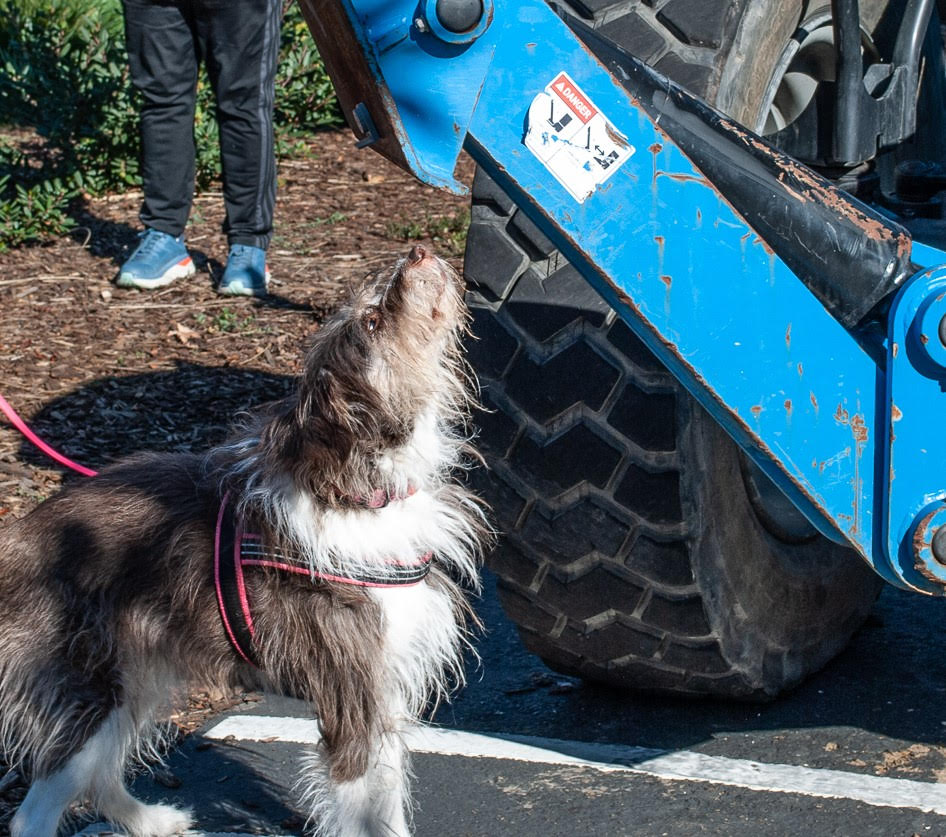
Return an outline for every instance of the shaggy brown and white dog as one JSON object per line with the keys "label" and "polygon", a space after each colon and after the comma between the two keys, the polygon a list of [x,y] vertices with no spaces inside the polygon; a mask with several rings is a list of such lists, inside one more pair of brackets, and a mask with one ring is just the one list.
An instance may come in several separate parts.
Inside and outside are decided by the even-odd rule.
{"label": "shaggy brown and white dog", "polygon": [[[478,501],[450,476],[470,452],[463,430],[473,397],[457,340],[467,321],[459,279],[446,263],[417,246],[390,273],[372,278],[315,336],[296,394],[255,416],[230,443],[202,455],[139,455],[117,463],[90,480],[72,485],[0,533],[0,736],[7,760],[31,780],[31,787],[12,824],[12,837],[53,837],[70,802],[86,798],[100,814],[133,835],[172,835],[190,827],[189,813],[167,805],[145,805],[129,795],[123,779],[129,760],[154,747],[157,713],[188,685],[267,687],[312,701],[324,734],[321,750],[306,761],[302,782],[314,832],[324,835],[407,835],[410,812],[406,758],[400,734],[458,676],[469,612],[459,584],[476,585],[478,557],[489,535]],[[236,566],[238,596],[248,624],[232,625],[222,616],[221,565],[230,561],[224,517],[240,521],[235,544],[255,544],[257,558]]]}

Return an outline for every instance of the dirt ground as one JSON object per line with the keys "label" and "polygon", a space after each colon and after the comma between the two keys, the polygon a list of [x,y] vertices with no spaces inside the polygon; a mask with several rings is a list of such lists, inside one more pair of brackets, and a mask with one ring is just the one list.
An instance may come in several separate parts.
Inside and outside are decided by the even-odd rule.
{"label": "dirt ground", "polygon": [[[221,440],[237,413],[286,394],[298,369],[306,339],[363,275],[391,264],[415,242],[426,243],[461,268],[469,201],[422,185],[370,150],[357,150],[347,130],[314,136],[305,156],[280,161],[274,236],[267,259],[273,275],[272,296],[262,300],[218,297],[213,290],[228,252],[221,228],[223,205],[219,189],[196,196],[186,236],[198,275],[152,293],[119,289],[113,283],[119,266],[136,244],[140,192],[89,200],[77,230],[56,242],[0,253],[0,393],[47,443],[78,463],[94,469],[135,450],[201,450]],[[36,450],[5,420],[0,420],[0,527],[22,516],[67,481],[85,478],[64,470]],[[174,721],[185,734],[233,701],[253,701],[253,695],[195,695]],[[0,834],[11,808],[23,795],[22,783],[10,775],[0,780]],[[465,157],[460,164],[461,180],[472,181],[473,163]]]}

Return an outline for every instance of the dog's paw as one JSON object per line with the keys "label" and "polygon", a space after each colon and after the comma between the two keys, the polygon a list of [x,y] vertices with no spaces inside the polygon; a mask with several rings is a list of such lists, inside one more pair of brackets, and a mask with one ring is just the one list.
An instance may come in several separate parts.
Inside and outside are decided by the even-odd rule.
{"label": "dog's paw", "polygon": [[135,837],[172,837],[183,834],[189,830],[194,824],[194,819],[191,811],[174,807],[170,805],[156,804],[154,805],[142,805],[137,814],[134,823],[128,823],[130,833]]}

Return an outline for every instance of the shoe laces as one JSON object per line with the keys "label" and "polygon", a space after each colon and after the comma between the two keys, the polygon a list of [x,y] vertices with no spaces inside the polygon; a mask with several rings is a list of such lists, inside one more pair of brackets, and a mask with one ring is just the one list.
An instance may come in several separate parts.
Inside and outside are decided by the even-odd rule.
{"label": "shoe laces", "polygon": [[153,255],[162,245],[165,234],[153,229],[149,229],[138,234],[141,240],[138,251],[138,254],[145,257]]}

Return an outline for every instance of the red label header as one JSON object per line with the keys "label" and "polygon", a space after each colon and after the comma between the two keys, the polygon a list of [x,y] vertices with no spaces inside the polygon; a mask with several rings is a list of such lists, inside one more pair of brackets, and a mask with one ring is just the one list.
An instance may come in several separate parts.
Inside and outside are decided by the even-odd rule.
{"label": "red label header", "polygon": [[590,103],[583,92],[562,72],[552,83],[551,87],[553,91],[583,123],[587,123],[597,114],[597,110]]}

